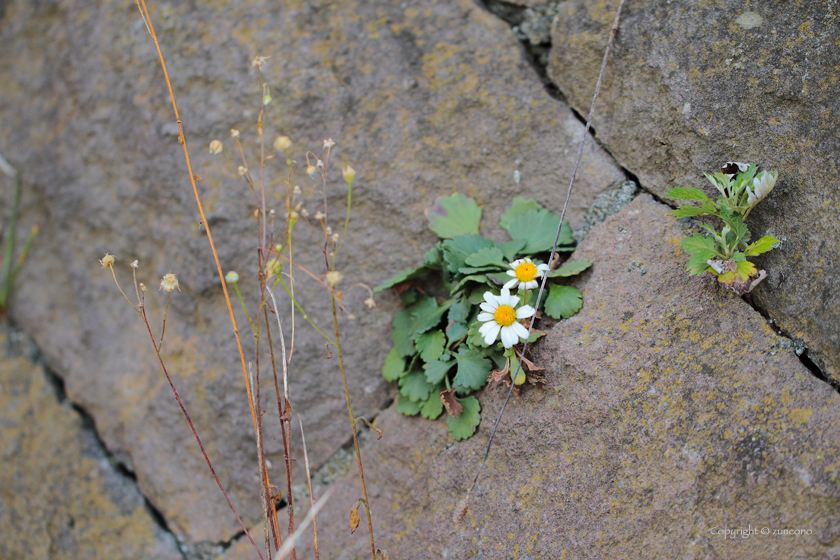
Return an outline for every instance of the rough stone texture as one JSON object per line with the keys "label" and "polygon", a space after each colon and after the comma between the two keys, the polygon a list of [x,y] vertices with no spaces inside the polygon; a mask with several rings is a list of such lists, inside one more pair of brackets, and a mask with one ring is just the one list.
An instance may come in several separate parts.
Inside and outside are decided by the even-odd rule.
{"label": "rough stone texture", "polygon": [[[585,303],[580,314],[555,326],[536,352],[539,363],[547,368],[546,389],[529,389],[511,400],[478,489],[462,526],[451,524],[451,511],[473,478],[505,394],[502,388],[488,389],[480,397],[484,421],[477,437],[461,443],[450,442],[443,420],[434,423],[385,411],[377,421],[385,437],[367,445],[365,459],[379,546],[398,559],[457,558],[676,558],[721,559],[837,558],[840,553],[840,525],[836,512],[840,504],[840,397],[829,385],[813,377],[792,352],[790,340],[777,336],[751,307],[711,281],[684,277],[679,239],[685,234],[667,213],[669,209],[643,194],[622,211],[594,228],[572,258],[587,258],[597,263],[580,283]],[[365,558],[367,548],[366,533],[348,536],[348,508],[361,495],[353,472],[337,485],[327,511],[318,519],[322,558]],[[769,529],[771,534],[727,537],[712,530]],[[810,530],[809,535],[772,535],[772,530]]]}
{"label": "rough stone texture", "polygon": [[[22,228],[40,220],[41,232],[22,274],[10,308],[15,321],[36,338],[50,366],[65,378],[68,395],[92,414],[107,446],[136,476],[143,492],[185,542],[226,541],[239,529],[218,492],[160,372],[143,326],[96,261],[106,250],[118,256],[123,287],[128,287],[128,262],[140,259],[140,279],[153,289],[162,273],[177,272],[183,289],[173,297],[163,354],[233,503],[249,524],[260,518],[254,440],[230,324],[185,172],[182,152],[154,47],[132,1],[12,0],[4,3],[0,19],[0,154],[23,171],[27,188]],[[547,95],[507,26],[469,2],[278,2],[256,0],[236,2],[150,2],[166,58],[223,267],[240,271],[246,297],[253,296],[254,238],[250,195],[231,177],[224,159],[206,154],[209,140],[228,137],[230,127],[240,128],[247,152],[254,154],[257,95],[251,60],[257,54],[272,54],[266,75],[273,88],[265,135],[289,134],[298,162],[328,136],[337,141],[333,162],[353,164],[357,171],[349,238],[339,262],[349,284],[360,281],[374,285],[394,272],[417,262],[433,240],[420,212],[439,195],[460,191],[477,198],[492,225],[513,196],[524,193],[556,211],[561,207],[582,127],[567,107]],[[349,439],[336,362],[326,361],[323,341],[298,320],[291,384],[294,405],[306,423],[311,461],[317,466]],[[386,295],[373,313],[361,308],[362,290],[344,299],[356,322],[343,321],[351,388],[358,414],[372,415],[389,399],[379,371],[390,342],[387,333],[396,302]],[[596,195],[625,177],[597,146],[586,151],[569,215],[573,226]],[[297,296],[322,325],[329,324],[327,296],[299,279]],[[266,439],[274,481],[283,480],[278,433],[269,413]],[[322,265],[303,227],[296,252],[300,262],[320,274]],[[340,209],[346,193],[336,172],[328,194],[333,209]],[[314,213],[318,198],[314,185],[300,178],[308,208]],[[161,322],[161,297],[148,295],[155,329]],[[242,313],[239,323],[251,361],[254,354]]]}
{"label": "rough stone texture", "polygon": [[26,359],[8,354],[7,329],[0,323],[0,455],[3,464],[0,474],[0,557],[10,560],[28,558],[71,559],[147,559],[173,560],[181,558],[174,539],[157,525],[133,482],[111,464],[89,427],[85,427],[82,417],[66,402],[60,403],[43,370]]}
{"label": "rough stone texture", "polygon": [[[840,378],[840,282],[836,273],[840,256],[838,209],[840,205],[837,122],[840,117],[840,58],[836,29],[837,8],[830,2],[694,2],[670,0],[627,1],[606,73],[593,124],[602,143],[621,164],[639,177],[642,187],[662,197],[674,186],[693,186],[715,193],[701,172],[716,170],[725,160],[749,161],[779,172],[780,179],[773,193],[751,214],[748,224],[754,235],[771,234],[784,241],[779,248],[758,260],[769,277],[753,294],[753,300],[786,332],[810,346],[810,356],[836,381]],[[573,106],[586,115],[618,1],[576,0],[559,3],[554,25],[548,73]]]}

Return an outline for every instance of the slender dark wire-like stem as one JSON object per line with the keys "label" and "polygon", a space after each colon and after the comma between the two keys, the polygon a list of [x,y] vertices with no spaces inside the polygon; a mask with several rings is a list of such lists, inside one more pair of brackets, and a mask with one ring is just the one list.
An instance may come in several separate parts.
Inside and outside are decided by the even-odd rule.
{"label": "slender dark wire-like stem", "polygon": [[[563,223],[584,149],[585,143],[588,136],[606,65],[613,41],[619,25],[620,14],[625,0],[620,0],[609,36],[587,121],[579,149],[575,165],[552,248],[548,263],[553,262]],[[497,429],[506,407],[511,397],[514,386],[514,382],[522,366],[521,360],[517,360],[516,370],[511,372],[512,381],[506,398],[495,422],[482,461],[471,485],[467,491],[465,498],[469,496],[475,486],[488,458]],[[548,276],[546,273],[542,279],[536,302],[537,308],[542,298]],[[535,313],[531,318],[529,326],[529,333],[532,332],[536,315]],[[523,346],[522,355],[524,356],[529,344],[527,339]]]}

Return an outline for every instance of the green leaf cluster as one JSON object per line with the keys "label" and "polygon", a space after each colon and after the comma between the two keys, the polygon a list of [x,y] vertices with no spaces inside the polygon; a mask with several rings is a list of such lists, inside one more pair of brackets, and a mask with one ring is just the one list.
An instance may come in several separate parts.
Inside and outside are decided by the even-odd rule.
{"label": "green leaf cluster", "polygon": [[690,257],[686,268],[692,276],[706,272],[716,276],[721,283],[739,293],[748,293],[764,274],[746,261],[746,257],[759,255],[773,249],[779,240],[771,236],[765,236],[750,244],[751,234],[744,221],[751,211],[772,189],[776,179],[776,171],[757,173],[757,166],[753,164],[739,164],[729,162],[719,173],[704,174],[721,195],[714,201],[701,190],[690,187],[672,188],[666,195],[670,198],[692,201],[698,203],[681,206],[670,214],[678,218],[701,216],[711,216],[718,219],[709,223],[698,222],[708,235],[697,234],[683,239],[680,245]]}
{"label": "green leaf cluster", "polygon": [[[404,308],[393,319],[393,346],[385,361],[382,375],[389,381],[397,381],[400,387],[397,411],[407,415],[419,415],[434,420],[445,412],[441,392],[452,391],[463,410],[457,417],[448,415],[447,425],[455,440],[467,439],[473,435],[480,422],[480,404],[470,393],[485,386],[491,370],[504,368],[507,357],[500,341],[488,347],[478,332],[479,305],[488,291],[498,294],[503,284],[512,278],[506,274],[510,263],[518,258],[529,257],[536,263],[545,262],[554,245],[560,218],[531,200],[515,198],[500,220],[500,226],[511,236],[509,241],[497,243],[478,234],[482,210],[473,199],[460,194],[440,198],[425,212],[430,228],[441,239],[426,254],[420,266],[400,271],[377,287],[375,292],[397,287]],[[547,296],[536,306],[536,289],[529,294],[530,304],[554,319],[569,318],[582,307],[582,296],[577,288],[549,283]],[[439,275],[446,295],[436,297],[419,288],[413,280],[431,274]],[[588,261],[572,261],[551,272],[549,278],[562,278],[576,275],[593,265]],[[575,245],[568,223],[564,223],[556,246],[558,252],[572,252]],[[532,333],[531,342],[538,338],[538,333]]]}

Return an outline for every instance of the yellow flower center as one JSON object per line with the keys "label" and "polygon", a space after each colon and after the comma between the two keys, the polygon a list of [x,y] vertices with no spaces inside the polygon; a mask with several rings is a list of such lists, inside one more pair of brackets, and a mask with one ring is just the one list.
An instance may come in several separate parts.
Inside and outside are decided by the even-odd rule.
{"label": "yellow flower center", "polygon": [[528,282],[532,281],[536,278],[537,274],[537,267],[533,263],[525,261],[518,265],[515,270],[516,278],[521,282]]}
{"label": "yellow flower center", "polygon": [[513,324],[516,320],[516,312],[512,307],[505,305],[500,305],[494,313],[494,318],[497,323],[504,327],[507,327]]}

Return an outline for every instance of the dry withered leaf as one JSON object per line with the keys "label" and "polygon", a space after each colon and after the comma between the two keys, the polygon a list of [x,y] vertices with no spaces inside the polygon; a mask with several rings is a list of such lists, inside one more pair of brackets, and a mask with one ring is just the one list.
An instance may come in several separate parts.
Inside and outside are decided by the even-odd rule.
{"label": "dry withered leaf", "polygon": [[280,417],[281,421],[291,421],[291,415],[292,411],[290,402],[284,397],[280,397],[283,399],[283,403],[284,407],[282,416]]}
{"label": "dry withered leaf", "polygon": [[452,517],[452,521],[457,524],[461,522],[465,516],[467,512],[468,506],[468,502],[466,496],[458,502],[453,510]]}
{"label": "dry withered leaf", "polygon": [[504,369],[498,370],[494,370],[490,372],[490,376],[494,382],[499,383],[506,380],[509,376],[510,372],[510,358],[507,358]]}
{"label": "dry withered leaf", "polygon": [[375,555],[374,560],[388,560],[388,552],[378,548],[377,547]]}
{"label": "dry withered leaf", "polygon": [[447,390],[440,393],[440,398],[447,412],[453,417],[457,418],[463,412],[463,406],[459,403],[457,401],[453,390]]}
{"label": "dry withered leaf", "polygon": [[350,515],[350,524],[351,534],[353,534],[358,527],[360,523],[360,517],[358,513],[359,506],[365,503],[363,499],[360,498],[355,501],[351,508]]}

